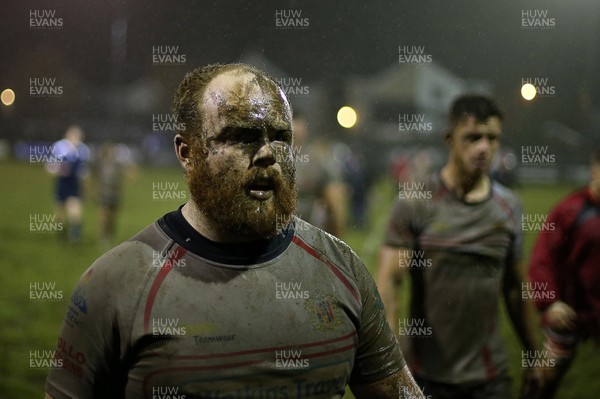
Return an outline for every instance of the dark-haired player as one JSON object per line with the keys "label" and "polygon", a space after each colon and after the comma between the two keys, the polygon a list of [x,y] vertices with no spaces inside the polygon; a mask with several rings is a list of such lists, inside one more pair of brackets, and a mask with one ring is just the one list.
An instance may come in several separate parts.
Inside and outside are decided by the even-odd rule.
{"label": "dark-haired player", "polygon": [[175,151],[188,180],[191,198],[184,206],[166,215],[123,244],[101,257],[85,272],[72,297],[56,351],[64,366],[49,373],[46,390],[53,398],[302,398],[306,397],[341,398],[348,383],[358,398],[422,397],[406,367],[396,339],[386,323],[384,310],[375,285],[361,261],[343,242],[291,215],[295,206],[295,175],[290,105],[279,86],[264,73],[244,64],[213,65],[188,73],[177,91],[174,108],[183,129],[175,136]]}
{"label": "dark-haired player", "polygon": [[[408,341],[408,358],[417,382],[431,398],[497,398],[505,399],[510,397],[507,356],[501,341],[499,319],[499,297],[503,294],[513,323],[526,349],[533,350],[535,340],[520,295],[523,278],[519,263],[521,252],[521,207],[518,199],[510,190],[489,178],[488,172],[502,135],[502,114],[494,102],[483,96],[470,95],[460,97],[454,102],[450,111],[450,128],[446,136],[449,152],[448,161],[444,167],[425,181],[405,183],[401,188],[389,220],[383,246],[380,251],[377,283],[386,307],[389,324]],[[411,318],[399,319],[396,309],[398,291],[402,280],[408,274],[412,279]]]}
{"label": "dark-haired player", "polygon": [[587,186],[570,195],[558,204],[551,212],[545,222],[554,229],[539,234],[532,253],[529,271],[531,285],[536,293],[533,297],[537,307],[542,313],[543,332],[546,337],[545,347],[555,366],[545,370],[548,378],[544,388],[540,393],[540,398],[549,399],[554,397],[560,381],[568,369],[575,354],[576,345],[579,341],[593,338],[600,341],[600,148],[593,153],[591,164],[591,181]]}

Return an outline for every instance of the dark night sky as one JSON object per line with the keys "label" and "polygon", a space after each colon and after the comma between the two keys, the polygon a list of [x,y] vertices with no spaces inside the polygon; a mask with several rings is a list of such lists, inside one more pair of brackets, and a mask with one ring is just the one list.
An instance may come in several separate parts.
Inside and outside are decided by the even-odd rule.
{"label": "dark night sky", "polygon": [[[290,75],[326,85],[340,92],[347,75],[370,75],[398,62],[398,45],[424,46],[433,59],[460,77],[482,79],[490,82],[514,129],[526,129],[527,124],[538,124],[545,119],[554,118],[576,129],[582,109],[580,98],[583,91],[591,95],[600,91],[600,3],[590,0],[567,3],[561,0],[495,1],[391,1],[369,2],[360,1],[328,2],[312,0],[294,1],[195,1],[185,0],[154,2],[143,0],[117,1],[83,0],[2,2],[3,23],[0,32],[3,56],[0,60],[0,86],[26,90],[31,76],[60,76],[68,87],[70,80],[79,96],[72,100],[66,94],[59,102],[49,103],[21,96],[22,105],[17,106],[11,117],[16,118],[56,114],[65,116],[74,113],[93,112],[101,88],[111,85],[111,23],[118,18],[126,18],[128,26],[126,59],[112,79],[114,85],[126,85],[144,76],[152,76],[163,84],[168,96],[187,70],[207,63],[236,61],[253,51],[263,54]],[[557,95],[527,104],[519,97],[520,79],[527,76],[546,77],[556,88]],[[178,45],[187,56],[187,65],[158,68],[151,63],[152,45]],[[57,30],[37,30],[29,28],[29,12],[33,9],[53,9],[64,21],[64,28]],[[527,30],[521,28],[521,14],[524,9],[546,10],[556,21],[556,28],[548,30]],[[275,10],[299,9],[309,19],[309,28],[300,30],[282,30],[275,27]],[[592,97],[592,102],[598,107],[600,99]]]}

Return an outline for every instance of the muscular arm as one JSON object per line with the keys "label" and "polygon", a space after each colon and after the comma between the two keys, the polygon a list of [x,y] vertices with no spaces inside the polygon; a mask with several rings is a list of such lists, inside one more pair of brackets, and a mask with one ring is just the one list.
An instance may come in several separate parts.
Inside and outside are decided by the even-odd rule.
{"label": "muscular arm", "polygon": [[548,225],[553,227],[553,230],[539,234],[532,252],[529,271],[529,279],[534,285],[533,289],[537,294],[535,304],[539,311],[543,312],[543,323],[551,328],[559,330],[564,329],[572,330],[576,328],[575,321],[577,317],[575,310],[565,302],[565,298],[561,298],[561,292],[559,288],[564,279],[566,256],[572,244],[573,225],[575,224],[580,207],[574,206],[568,202],[562,202],[549,215],[547,221]]}
{"label": "muscular arm", "polygon": [[561,277],[559,271],[561,265],[565,262],[564,255],[565,246],[570,244],[569,240],[564,239],[569,236],[568,228],[574,216],[569,214],[565,215],[560,206],[548,216],[547,222],[549,226],[553,226],[555,230],[539,233],[532,251],[529,270],[529,279],[533,284],[535,290],[541,293],[542,289],[548,293],[552,293],[552,296],[546,295],[538,295],[545,300],[536,300],[535,305],[541,311],[545,311],[553,302],[561,300],[558,289]]}
{"label": "muscular arm", "polygon": [[[524,275],[524,264],[517,262],[513,262],[507,269],[504,282],[504,295],[508,313],[516,332],[522,343],[523,348],[527,351],[531,351],[535,350],[537,346],[534,328],[534,316],[533,305],[529,302],[523,300],[521,292],[523,288],[522,284],[525,280]],[[539,386],[544,384],[544,372],[542,368],[524,369],[522,384],[522,392],[527,392],[532,386]]]}
{"label": "muscular arm", "polygon": [[393,399],[397,398],[402,399],[423,399],[424,397],[407,367],[405,366],[402,370],[383,379],[370,384],[358,385],[351,385],[351,390],[357,399]]}
{"label": "muscular arm", "polygon": [[520,262],[511,262],[508,266],[505,275],[503,287],[503,292],[509,316],[517,334],[519,337],[525,350],[535,350],[536,346],[536,338],[534,328],[534,312],[530,302],[524,301],[521,293],[524,281],[526,281],[524,277],[524,264]]}
{"label": "muscular arm", "polygon": [[408,271],[408,267],[401,267],[399,260],[403,258],[403,264],[408,265],[410,261],[411,250],[404,248],[397,248],[383,245],[379,251],[378,264],[376,275],[376,283],[386,310],[386,318],[392,330],[397,334],[398,326],[397,292],[402,280]]}

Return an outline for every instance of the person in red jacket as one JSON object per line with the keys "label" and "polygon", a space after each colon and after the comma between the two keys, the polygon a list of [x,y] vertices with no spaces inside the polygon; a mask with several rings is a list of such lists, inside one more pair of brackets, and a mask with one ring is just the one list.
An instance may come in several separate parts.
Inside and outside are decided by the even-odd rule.
{"label": "person in red jacket", "polygon": [[600,147],[593,153],[591,169],[591,182],[584,188],[568,196],[553,209],[546,220],[546,224],[552,227],[539,234],[533,252],[529,270],[530,284],[536,306],[542,313],[542,325],[546,339],[545,346],[548,354],[554,363],[554,367],[550,369],[541,394],[542,398],[552,398],[557,389],[560,380],[567,370],[574,356],[577,343],[588,338],[600,339]]}

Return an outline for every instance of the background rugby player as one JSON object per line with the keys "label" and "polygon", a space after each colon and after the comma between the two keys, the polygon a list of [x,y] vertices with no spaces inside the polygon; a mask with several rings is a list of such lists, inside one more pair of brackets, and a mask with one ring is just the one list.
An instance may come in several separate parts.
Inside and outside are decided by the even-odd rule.
{"label": "background rugby player", "polygon": [[552,399],[556,393],[560,381],[568,369],[575,355],[577,344],[581,341],[589,339],[600,341],[600,148],[593,153],[591,161],[591,180],[589,184],[561,201],[550,213],[546,221],[547,225],[552,228],[539,234],[532,253],[529,274],[536,306],[542,313],[542,322],[545,339],[545,347],[554,366],[544,369],[547,381],[539,392],[539,398]]}
{"label": "background rugby player", "polygon": [[[503,294],[511,320],[526,350],[534,350],[535,337],[526,305],[521,299],[523,272],[520,260],[522,239],[521,224],[521,207],[517,197],[509,190],[491,179],[488,174],[493,157],[498,148],[502,132],[502,114],[490,99],[480,96],[462,96],[453,103],[450,113],[450,128],[446,137],[450,152],[446,165],[427,180],[409,186],[414,192],[402,192],[394,206],[380,253],[377,282],[385,304],[390,325],[408,340],[407,358],[417,381],[432,398],[466,398],[505,399],[511,397],[507,357],[500,336],[498,297]],[[399,320],[396,309],[398,289],[403,278],[410,273],[412,282],[411,318]],[[414,331],[405,329],[407,325],[423,327]],[[534,378],[533,371],[527,370],[527,379]]]}
{"label": "background rugby player", "polygon": [[63,139],[53,143],[52,153],[59,161],[46,164],[46,169],[56,176],[55,192],[56,214],[59,221],[64,223],[65,215],[69,230],[68,235],[71,242],[79,242],[81,238],[82,222],[82,199],[83,193],[82,180],[88,175],[87,164],[90,159],[90,149],[83,143],[84,133],[78,125],[72,125],[67,130]]}

